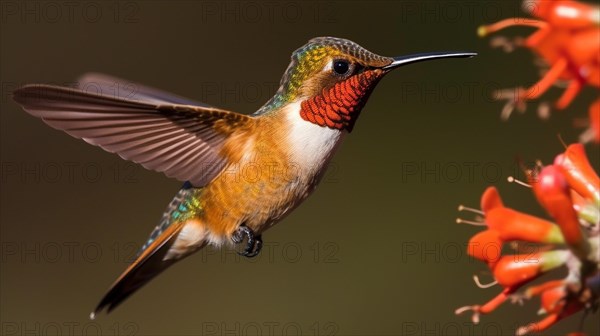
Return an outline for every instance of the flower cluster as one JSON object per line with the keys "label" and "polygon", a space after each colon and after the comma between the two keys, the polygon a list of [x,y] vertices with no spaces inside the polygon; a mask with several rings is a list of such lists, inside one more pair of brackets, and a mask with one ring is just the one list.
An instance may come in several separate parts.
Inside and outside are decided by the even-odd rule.
{"label": "flower cluster", "polygon": [[[541,58],[543,65],[549,67],[541,79],[529,88],[520,88],[501,90],[495,93],[495,98],[508,101],[501,114],[503,119],[507,119],[515,108],[522,113],[526,109],[525,101],[537,99],[553,85],[560,81],[567,83],[566,90],[553,106],[558,109],[565,109],[586,85],[600,88],[600,6],[568,0],[526,0],[523,5],[524,10],[536,18],[509,18],[490,25],[480,27],[477,34],[484,36],[508,27],[525,26],[537,28],[535,32],[526,38],[509,39],[505,37],[497,37],[492,40],[492,45],[502,47],[508,52],[519,46],[531,49]],[[580,136],[580,142],[594,141],[600,144],[600,98],[589,107],[588,129]],[[551,106],[543,102],[539,109],[540,117],[547,117]]]}
{"label": "flower cluster", "polygon": [[[600,181],[590,164],[581,144],[573,144],[568,147],[564,153],[557,156],[553,164],[530,173],[530,185],[538,201],[554,221],[546,220],[517,211],[505,206],[496,188],[490,187],[484,192],[481,201],[481,210],[461,206],[458,210],[467,210],[479,214],[481,221],[456,220],[460,222],[480,225],[487,228],[470,238],[467,254],[486,263],[493,275],[496,283],[502,286],[503,291],[485,304],[462,307],[456,310],[456,314],[472,311],[474,324],[479,321],[480,315],[490,313],[507,300],[518,302],[538,296],[541,301],[541,313],[548,315],[541,320],[518,329],[517,336],[544,330],[560,320],[582,310],[592,310],[598,307],[600,295]],[[518,254],[506,254],[502,249],[517,241],[537,245],[536,253]],[[560,279],[555,278],[536,285],[529,285],[533,280],[547,273],[554,273],[561,268],[567,268],[567,277]]]}

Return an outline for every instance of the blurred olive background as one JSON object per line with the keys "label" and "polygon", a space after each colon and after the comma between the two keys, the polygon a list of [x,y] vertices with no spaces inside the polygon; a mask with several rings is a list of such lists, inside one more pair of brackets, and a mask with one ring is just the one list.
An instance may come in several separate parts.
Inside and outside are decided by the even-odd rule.
{"label": "blurred olive background", "polygon": [[[537,319],[538,300],[522,306],[506,304],[473,327],[469,315],[454,316],[456,307],[484,302],[496,295],[501,288],[477,289],[471,277],[479,273],[484,283],[492,279],[484,264],[472,260],[464,253],[467,240],[481,229],[455,224],[458,203],[478,207],[480,194],[489,185],[496,185],[510,207],[545,217],[529,189],[505,182],[508,175],[522,176],[517,162],[550,162],[563,148],[556,134],[573,143],[582,129],[573,128],[573,119],[585,117],[594,92],[587,90],[566,111],[556,112],[545,122],[536,115],[538,102],[529,104],[526,114],[514,114],[507,123],[498,118],[504,103],[490,99],[494,89],[533,84],[540,74],[530,50],[518,50],[510,54],[489,46],[490,40],[476,37],[477,26],[520,14],[520,1],[450,2],[418,1],[294,1],[272,2],[202,1],[94,1],[72,2],[2,1],[1,44],[1,253],[0,314],[3,334],[204,335],[246,334],[359,335],[435,334],[456,335],[509,335],[519,326]],[[10,91],[25,83],[71,84],[80,75],[90,71],[103,72],[159,88],[234,111],[252,113],[274,93],[292,52],[312,37],[329,35],[350,39],[379,54],[393,56],[425,51],[464,50],[479,52],[479,57],[420,63],[397,70],[382,81],[369,100],[356,127],[334,159],[332,166],[317,192],[284,221],[263,236],[267,246],[256,260],[241,259],[232,251],[204,251],[172,267],[112,312],[90,323],[88,315],[149,234],[181,183],[144,169],[55,130],[23,112],[10,98]],[[577,329],[580,314],[545,333],[556,336]],[[599,333],[594,316],[586,322],[589,334]],[[555,100],[562,91],[554,87],[542,100]],[[598,167],[597,147],[587,146],[593,162]],[[505,32],[514,37],[532,30],[516,28]]]}

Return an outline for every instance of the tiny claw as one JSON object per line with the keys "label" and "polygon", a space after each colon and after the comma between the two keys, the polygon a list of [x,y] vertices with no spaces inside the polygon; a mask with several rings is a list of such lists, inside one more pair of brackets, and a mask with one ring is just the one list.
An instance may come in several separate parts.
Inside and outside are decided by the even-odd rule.
{"label": "tiny claw", "polygon": [[243,242],[244,237],[246,237],[247,241],[245,249],[241,252],[238,252],[239,255],[250,258],[254,257],[258,255],[262,247],[262,242],[261,235],[255,235],[254,231],[249,228],[245,225],[241,225],[234,233],[231,238],[234,243],[238,244]]}
{"label": "tiny claw", "polygon": [[256,237],[253,246],[247,245],[246,250],[245,248],[243,252],[239,252],[237,253],[245,257],[252,258],[256,256],[260,253],[260,251],[262,248],[262,240],[260,235]]}
{"label": "tiny claw", "polygon": [[234,243],[237,244],[241,243],[243,240],[245,235],[247,235],[246,231],[247,227],[245,226],[240,226],[233,234],[231,238]]}

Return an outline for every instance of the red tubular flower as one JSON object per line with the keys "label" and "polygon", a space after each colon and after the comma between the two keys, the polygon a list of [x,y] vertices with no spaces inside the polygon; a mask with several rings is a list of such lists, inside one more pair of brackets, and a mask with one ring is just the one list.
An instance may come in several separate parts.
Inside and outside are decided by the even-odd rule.
{"label": "red tubular flower", "polygon": [[496,309],[510,297],[514,292],[514,291],[506,287],[502,292],[492,299],[482,305],[476,305],[466,306],[459,308],[455,310],[455,314],[459,315],[467,311],[472,311],[472,321],[474,324],[478,324],[480,320],[480,315],[488,314],[492,312]]}
{"label": "red tubular flower", "polygon": [[563,299],[566,297],[567,293],[566,288],[562,287],[557,286],[557,287],[544,291],[541,296],[541,302],[542,308],[545,313],[559,313],[562,309],[564,307],[564,303]]}
{"label": "red tubular flower", "polygon": [[569,186],[561,170],[554,165],[550,165],[543,168],[539,175],[538,181],[533,184],[533,189],[540,203],[553,218],[555,218],[559,225],[566,242],[580,259],[585,260],[590,252],[590,247],[586,237],[581,227],[570,196]]}
{"label": "red tubular flower", "polygon": [[468,254],[477,259],[486,262],[489,266],[496,263],[500,257],[502,246],[502,241],[499,236],[498,232],[491,230],[485,230],[473,236],[469,242],[467,250]]}
{"label": "red tubular flower", "polygon": [[[595,20],[594,16],[594,6],[587,4],[569,0],[553,1],[544,1],[537,0],[526,2],[524,8],[536,17],[546,20],[551,25],[574,29],[585,28],[589,26],[591,21]],[[563,10],[559,10],[559,6],[562,6]]]}
{"label": "red tubular flower", "polygon": [[486,213],[496,208],[505,207],[499,193],[495,187],[488,187],[484,192],[481,198],[480,202],[482,211]]}
{"label": "red tubular flower", "polygon": [[516,334],[518,336],[523,335],[534,332],[539,332],[543,331],[547,329],[558,321],[558,314],[550,314],[549,316],[535,323],[532,323],[517,329]]}
{"label": "red tubular flower", "polygon": [[[523,300],[539,296],[542,307],[539,312],[547,315],[544,319],[517,329],[517,335],[542,331],[559,321],[583,309],[600,305],[600,203],[595,202],[598,190],[598,177],[591,167],[581,145],[570,145],[565,152],[557,157],[554,165],[543,167],[532,184],[533,191],[539,202],[557,223],[516,211],[505,206],[496,188],[488,187],[480,198],[482,211],[461,206],[459,210],[471,211],[483,217],[481,222],[460,219],[456,222],[484,226],[485,230],[474,235],[469,242],[468,253],[475,258],[484,261],[492,272],[496,284],[502,285],[502,291],[485,304],[466,306],[456,310],[456,315],[472,310],[474,323],[478,322],[481,315],[490,313],[509,299]],[[516,241],[542,244],[537,253],[508,255],[502,255],[502,245]],[[527,286],[531,281],[560,267],[568,269],[568,277],[561,279],[553,279],[534,286]],[[477,284],[484,289],[493,285],[480,285],[476,277]],[[568,249],[560,249],[561,245],[567,245]],[[523,287],[523,294],[517,293]]]}
{"label": "red tubular flower", "polygon": [[[524,10],[538,19],[520,18],[511,18],[502,20],[496,23],[478,28],[478,35],[485,36],[508,27],[519,26],[529,26],[537,30],[525,39],[517,39],[513,42],[504,37],[498,37],[492,40],[492,44],[503,47],[506,51],[513,51],[516,47],[523,46],[532,50],[547,63],[549,69],[541,79],[529,88],[518,88],[498,91],[495,95],[497,99],[508,100],[501,114],[503,119],[507,119],[516,107],[521,113],[526,110],[525,103],[540,97],[558,81],[568,81],[567,89],[553,106],[558,109],[565,109],[587,84],[600,89],[600,26],[598,22],[598,16],[599,6],[575,1],[563,0],[532,0],[524,2]],[[592,127],[582,134],[581,139],[586,142],[593,140],[600,143],[600,136],[597,124],[592,123]],[[543,103],[538,111],[542,117],[547,117],[549,105]],[[590,111],[590,117],[600,112],[591,112],[600,109],[600,102],[596,109],[595,102]]]}
{"label": "red tubular flower", "polygon": [[506,288],[516,289],[528,282],[533,280],[544,273],[565,264],[569,256],[568,251],[552,251],[539,253],[504,256],[498,261],[493,270],[494,276],[498,284]]}
{"label": "red tubular flower", "polygon": [[[564,288],[566,284],[565,280],[553,280],[542,283],[541,285],[533,286],[528,287],[524,293],[525,298],[530,298],[541,295],[558,287]],[[542,299],[542,305],[544,308],[544,303]]]}
{"label": "red tubular flower", "polygon": [[567,149],[564,154],[557,156],[554,163],[559,167],[566,178],[569,186],[586,199],[593,201],[600,205],[600,179],[593,169],[581,144],[571,144]]}
{"label": "red tubular flower", "polygon": [[571,300],[566,302],[560,306],[559,312],[549,314],[547,317],[537,322],[531,323],[518,329],[515,335],[523,335],[534,332],[539,332],[543,331],[547,329],[559,321],[574,314],[578,312],[583,308],[584,308],[581,302]]}
{"label": "red tubular flower", "polygon": [[[504,287],[504,291],[484,305],[467,306],[457,310],[457,314],[469,310],[473,311],[473,322],[479,321],[479,315],[490,313],[505,301],[521,286],[546,272],[563,264],[566,260],[566,255],[556,251],[547,252],[530,255],[501,256],[502,246],[505,242],[520,240],[539,243],[560,244],[563,240],[559,227],[550,222],[505,207],[496,187],[488,187],[483,194],[480,202],[487,229],[474,235],[469,242],[467,253],[475,258],[485,262],[492,271],[497,282]],[[463,209],[477,212],[477,210],[461,207]],[[457,222],[464,222],[460,218]]]}
{"label": "red tubular flower", "polygon": [[551,222],[513,210],[504,206],[500,195],[495,187],[488,187],[481,197],[481,206],[485,219],[485,223],[489,229],[495,231],[502,241],[520,240],[539,243],[558,244],[564,242],[559,228]]}
{"label": "red tubular flower", "polygon": [[497,230],[500,234],[500,238],[504,241],[510,241],[519,240],[540,243],[545,243],[554,244],[563,243],[563,238],[558,227],[551,222],[507,208],[499,207],[486,213],[486,222],[489,228],[493,230]]}

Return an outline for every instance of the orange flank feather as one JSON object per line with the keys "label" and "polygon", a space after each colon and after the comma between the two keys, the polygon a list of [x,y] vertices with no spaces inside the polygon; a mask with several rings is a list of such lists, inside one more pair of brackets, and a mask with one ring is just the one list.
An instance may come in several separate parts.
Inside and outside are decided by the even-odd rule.
{"label": "orange flank feather", "polygon": [[286,140],[284,115],[274,115],[255,120],[233,134],[224,145],[222,152],[230,163],[217,178],[203,190],[202,199],[204,206],[203,218],[214,240],[229,238],[242,222],[257,233],[262,232],[275,221],[281,218],[297,199],[298,193],[303,193],[302,185],[297,185],[298,173],[297,166],[302,163],[290,161],[289,149]]}

